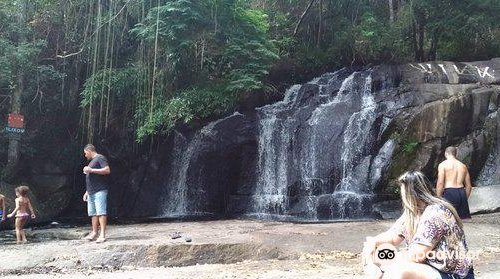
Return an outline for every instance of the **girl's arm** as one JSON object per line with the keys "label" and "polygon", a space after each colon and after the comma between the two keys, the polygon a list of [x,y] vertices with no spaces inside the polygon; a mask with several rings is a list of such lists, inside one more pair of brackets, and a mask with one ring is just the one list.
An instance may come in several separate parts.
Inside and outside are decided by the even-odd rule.
{"label": "girl's arm", "polygon": [[28,199],[28,206],[31,214],[31,218],[34,219],[36,218],[35,212],[32,206],[31,202],[32,201]]}
{"label": "girl's arm", "polygon": [[16,206],[13,212],[6,217],[12,218],[10,217],[12,217],[16,214],[19,209],[19,199],[17,198],[16,197],[15,202]]}

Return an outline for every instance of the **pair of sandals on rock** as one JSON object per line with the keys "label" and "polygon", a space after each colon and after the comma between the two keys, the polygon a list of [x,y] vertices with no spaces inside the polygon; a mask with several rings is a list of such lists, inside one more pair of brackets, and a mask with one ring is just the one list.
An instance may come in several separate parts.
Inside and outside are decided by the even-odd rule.
{"label": "pair of sandals on rock", "polygon": [[[181,233],[182,232],[175,232],[171,234],[171,239],[177,239],[183,237]],[[187,236],[184,236],[185,243],[186,242],[190,242],[192,241],[191,237]]]}

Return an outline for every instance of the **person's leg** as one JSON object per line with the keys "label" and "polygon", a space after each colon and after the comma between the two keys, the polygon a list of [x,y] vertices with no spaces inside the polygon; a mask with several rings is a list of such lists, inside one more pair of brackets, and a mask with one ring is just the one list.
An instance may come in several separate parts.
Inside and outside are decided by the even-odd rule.
{"label": "person's leg", "polygon": [[95,237],[96,236],[98,235],[99,223],[99,216],[93,216],[92,219],[92,233]]}
{"label": "person's leg", "polygon": [[441,275],[438,270],[426,264],[424,264],[409,262],[403,259],[402,259],[391,265],[386,267],[386,271],[383,277],[385,279],[442,279]]}
{"label": "person's leg", "polygon": [[16,238],[17,244],[21,244],[22,243],[21,226],[21,219],[23,218],[18,217],[17,216],[15,220],[15,224]]}
{"label": "person's leg", "polygon": [[22,241],[23,243],[27,242],[27,241],[24,229],[25,225],[27,221],[27,217],[22,217],[24,218],[19,218],[21,219],[20,221],[21,235]]}
{"label": "person's leg", "polygon": [[444,192],[442,197],[447,201],[458,211],[459,207],[460,199],[459,195],[457,195],[458,193],[456,188],[445,188]]}
{"label": "person's leg", "polygon": [[105,215],[101,215],[103,216],[99,216],[100,232],[99,238],[104,239],[106,238],[106,234],[107,220],[107,216]]}
{"label": "person's leg", "polygon": [[470,208],[469,207],[467,194],[465,190],[465,188],[463,188],[463,190],[461,192],[461,206],[460,204],[461,209],[460,217],[464,220],[470,220],[471,218]]}
{"label": "person's leg", "polygon": [[85,238],[85,239],[90,240],[95,240],[97,237],[98,233],[99,219],[97,216],[96,211],[95,198],[95,194],[90,194],[87,201],[88,207],[88,216],[91,217],[92,229],[92,231]]}
{"label": "person's leg", "polygon": [[99,217],[100,230],[100,234],[98,239],[96,241],[101,242],[105,241],[106,237],[107,219],[107,196],[108,190],[103,190],[105,191],[99,191],[96,195],[96,200],[95,198],[96,204],[96,212]]}

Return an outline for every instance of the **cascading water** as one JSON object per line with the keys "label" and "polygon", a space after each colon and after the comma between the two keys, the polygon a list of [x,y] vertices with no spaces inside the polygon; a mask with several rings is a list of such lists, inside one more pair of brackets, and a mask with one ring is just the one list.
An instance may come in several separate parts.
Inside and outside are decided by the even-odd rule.
{"label": "cascading water", "polygon": [[280,110],[275,108],[290,103],[300,86],[295,86],[288,90],[284,101],[271,106],[266,106],[259,111],[263,116],[259,123],[259,134],[258,149],[259,155],[258,168],[259,176],[257,182],[260,187],[257,188],[254,202],[255,212],[259,212],[279,215],[282,214],[287,203],[287,188],[282,186],[288,184],[288,176],[287,172],[288,164],[288,151],[291,139],[288,130],[289,121],[278,119],[276,115]]}
{"label": "cascading water", "polygon": [[189,161],[192,155],[194,149],[193,147],[195,142],[186,143],[186,139],[178,132],[175,136],[173,154],[172,158],[173,158],[171,169],[172,171],[169,176],[168,180],[169,184],[165,188],[166,192],[163,196],[161,203],[163,206],[161,214],[164,217],[171,217],[184,216],[188,214],[188,200],[187,193],[188,187],[186,179],[189,165]]}
{"label": "cascading water", "polygon": [[[452,131],[452,139],[465,138],[463,144],[473,141],[472,155],[485,159],[482,152],[487,151],[489,155],[476,182],[480,185],[498,184],[498,162],[495,146],[491,146],[492,132],[498,122],[497,93],[490,88],[478,91],[465,89],[476,85],[470,84],[471,74],[461,75],[459,79],[450,75],[459,84],[443,82],[438,75],[420,72],[412,66],[381,65],[370,70],[354,72],[348,69],[325,74],[307,83],[293,86],[287,91],[282,101],[243,113],[237,113],[210,123],[192,135],[193,128],[181,127],[185,134],[178,133],[167,142],[174,145],[170,153],[158,154],[151,160],[152,172],[159,175],[157,182],[163,189],[160,200],[159,215],[164,217],[219,216],[250,216],[263,219],[298,220],[306,221],[358,219],[380,217],[379,202],[394,198],[393,188],[384,184],[405,169],[430,166],[438,160],[436,152],[447,142],[443,138],[444,129],[435,123],[427,123],[430,116],[441,115]],[[407,151],[406,146],[416,140],[420,142],[417,150]],[[469,124],[456,126],[456,118]],[[469,106],[469,97],[474,101]],[[471,122],[466,121],[470,114]]]}
{"label": "cascading water", "polygon": [[[370,132],[377,130],[380,135],[380,124],[376,123],[378,106],[372,93],[372,79],[369,71],[346,74],[345,69],[334,73],[326,74],[304,85],[295,85],[288,90],[283,101],[258,109],[259,123],[258,177],[253,198],[253,214],[261,218],[300,218],[309,220],[324,219],[341,219],[361,217],[366,211],[373,194],[373,184],[370,180],[370,165],[377,153],[372,146],[374,140]],[[393,144],[384,152],[392,153]]]}
{"label": "cascading water", "polygon": [[[202,215],[206,213],[200,212],[199,211],[196,205],[198,197],[193,195],[193,193],[189,191],[190,185],[188,180],[189,176],[188,172],[190,167],[191,161],[197,154],[201,138],[204,134],[204,129],[202,129],[189,141],[181,134],[177,132],[174,138],[174,144],[170,169],[170,173],[168,176],[167,183],[164,188],[165,192],[162,196],[161,205],[161,217],[180,217]],[[191,187],[191,189],[196,187]]]}

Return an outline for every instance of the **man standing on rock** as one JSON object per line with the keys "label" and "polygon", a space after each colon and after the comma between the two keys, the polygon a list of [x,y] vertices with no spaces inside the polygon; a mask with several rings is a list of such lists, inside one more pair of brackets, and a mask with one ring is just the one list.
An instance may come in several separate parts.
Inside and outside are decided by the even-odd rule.
{"label": "man standing on rock", "polygon": [[[83,197],[83,201],[88,203],[88,215],[92,220],[92,232],[84,238],[87,240],[92,241],[96,240],[96,243],[103,243],[106,239],[106,235],[105,235],[107,223],[107,204],[108,184],[106,176],[110,174],[110,169],[106,158],[102,155],[97,153],[96,148],[91,144],[87,144],[84,149],[84,156],[91,162],[83,168],[83,171],[86,176],[86,191]],[[98,229],[100,226],[100,234],[98,234]]]}
{"label": "man standing on rock", "polygon": [[456,159],[457,151],[455,147],[451,146],[446,148],[445,155],[446,160],[439,164],[438,171],[438,178],[436,190],[438,196],[443,198],[450,202],[455,207],[461,219],[470,219],[471,217],[468,202],[468,198],[470,195],[472,187],[471,180],[468,170],[465,164]]}

